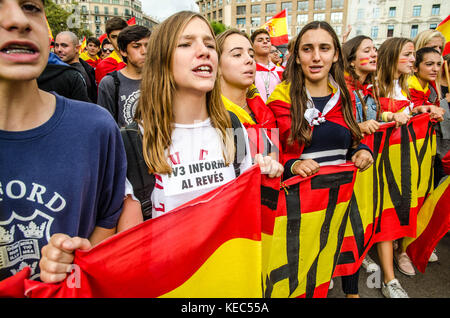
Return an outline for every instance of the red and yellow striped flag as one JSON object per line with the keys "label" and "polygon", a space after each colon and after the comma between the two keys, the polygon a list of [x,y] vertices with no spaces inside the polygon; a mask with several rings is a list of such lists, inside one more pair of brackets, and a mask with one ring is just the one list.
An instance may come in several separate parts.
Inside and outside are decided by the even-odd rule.
{"label": "red and yellow striped flag", "polygon": [[86,36],[84,36],[83,40],[80,46],[79,53],[80,54],[82,54],[84,51],[87,45],[87,43]]}
{"label": "red and yellow striped flag", "polygon": [[260,179],[260,169],[256,165],[245,172],[238,178],[177,208],[172,212],[157,218],[149,220],[135,227],[111,237],[88,251],[76,251],[74,262],[80,271],[59,284],[45,284],[34,281],[25,281],[25,290],[28,297],[102,297],[115,298],[119,297],[148,298],[165,297],[178,298],[182,297],[207,298],[254,298],[262,296],[261,271],[261,205],[256,203],[261,201]]}
{"label": "red and yellow striped flag", "polygon": [[275,15],[264,24],[260,27],[268,31],[271,38],[271,43],[276,46],[289,43],[288,33],[287,10],[286,8],[279,13]]}
{"label": "red and yellow striped flag", "polygon": [[436,28],[436,30],[440,31],[444,36],[446,40],[446,42],[450,42],[450,15],[448,15],[447,18],[442,21]]}

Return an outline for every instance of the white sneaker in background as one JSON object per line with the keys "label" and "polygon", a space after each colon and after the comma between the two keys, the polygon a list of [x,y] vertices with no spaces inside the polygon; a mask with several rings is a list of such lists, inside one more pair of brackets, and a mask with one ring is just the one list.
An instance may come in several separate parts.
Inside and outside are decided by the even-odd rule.
{"label": "white sneaker in background", "polygon": [[402,287],[397,279],[392,280],[386,284],[383,281],[382,288],[382,294],[387,298],[409,298],[408,294],[406,292]]}
{"label": "white sneaker in background", "polygon": [[366,270],[366,272],[374,273],[380,269],[379,265],[375,263],[371,257],[367,254],[366,255],[363,261],[362,260],[362,265]]}

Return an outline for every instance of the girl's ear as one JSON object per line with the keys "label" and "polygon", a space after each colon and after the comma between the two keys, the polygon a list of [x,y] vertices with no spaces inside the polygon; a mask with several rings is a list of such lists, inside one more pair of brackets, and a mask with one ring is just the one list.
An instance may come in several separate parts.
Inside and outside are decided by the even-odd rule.
{"label": "girl's ear", "polygon": [[336,63],[339,59],[339,54],[337,49],[333,58],[333,63]]}

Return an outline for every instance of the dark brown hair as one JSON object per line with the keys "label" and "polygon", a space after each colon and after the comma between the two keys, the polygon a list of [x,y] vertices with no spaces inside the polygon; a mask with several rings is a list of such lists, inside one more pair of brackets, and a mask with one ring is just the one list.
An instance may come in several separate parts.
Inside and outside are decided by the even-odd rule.
{"label": "dark brown hair", "polygon": [[[356,53],[360,46],[363,41],[367,39],[373,41],[369,36],[359,35],[346,42],[342,46],[343,53],[344,59],[344,68],[346,72],[350,75],[353,81],[353,86],[357,86],[360,81],[360,79],[351,63],[356,60]],[[378,100],[376,96],[376,83],[375,78],[376,72],[367,75],[364,83],[359,83],[363,85],[366,84],[372,84],[374,87],[373,91],[374,97],[377,107],[377,117],[381,116],[379,110],[380,108]],[[355,89],[356,93],[363,106],[362,109],[363,116],[362,120],[365,121],[367,120],[366,113],[366,105],[364,99],[360,94],[359,90]]]}
{"label": "dark brown hair", "polygon": [[344,119],[350,130],[353,140],[353,146],[357,146],[362,138],[362,135],[354,115],[350,94],[347,88],[344,75],[344,64],[342,52],[339,40],[333,28],[327,22],[321,21],[313,21],[304,26],[298,35],[295,42],[294,49],[288,60],[286,68],[287,73],[285,78],[287,83],[291,83],[290,88],[291,108],[290,106],[291,122],[291,131],[290,142],[296,141],[307,146],[311,144],[311,129],[307,121],[304,116],[307,106],[308,98],[305,85],[305,77],[301,65],[296,61],[299,54],[299,47],[302,37],[307,31],[312,30],[322,29],[328,32],[333,39],[334,47],[338,55],[338,61],[333,64],[329,72],[339,86],[341,93],[342,110]]}

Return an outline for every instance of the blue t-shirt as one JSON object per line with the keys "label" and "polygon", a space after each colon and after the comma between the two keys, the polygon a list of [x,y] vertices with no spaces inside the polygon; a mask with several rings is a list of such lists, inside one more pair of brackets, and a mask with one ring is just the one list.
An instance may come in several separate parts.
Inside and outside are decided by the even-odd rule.
{"label": "blue t-shirt", "polygon": [[58,233],[89,238],[95,227],[112,228],[116,226],[123,206],[126,171],[126,157],[120,132],[111,115],[100,106],[68,99],[55,94],[56,98],[56,109],[51,118],[44,124],[34,129],[18,132],[0,131],[0,280],[12,275],[28,265],[32,271],[32,278],[37,278],[39,273],[39,262],[42,247],[46,245],[53,234]]}

